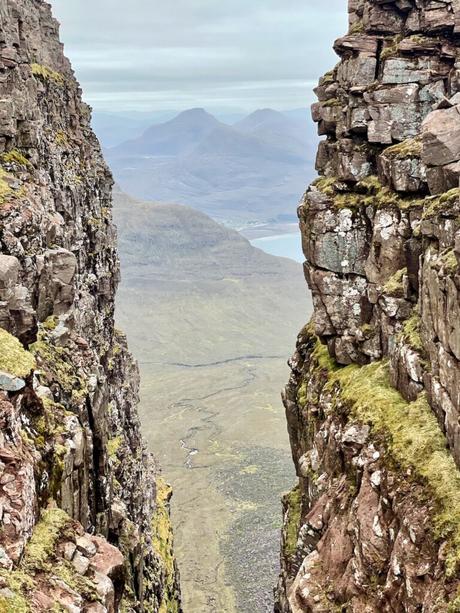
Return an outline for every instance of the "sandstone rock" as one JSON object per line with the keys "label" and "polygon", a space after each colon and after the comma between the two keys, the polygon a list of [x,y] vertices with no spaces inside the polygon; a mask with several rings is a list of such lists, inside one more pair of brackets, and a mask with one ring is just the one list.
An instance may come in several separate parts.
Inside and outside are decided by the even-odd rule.
{"label": "sandstone rock", "polygon": [[[446,579],[448,545],[433,538],[432,527],[437,521],[436,503],[443,506],[450,493],[437,498],[425,479],[439,482],[439,461],[447,468],[442,481],[456,492],[460,462],[460,97],[460,75],[457,33],[460,29],[460,3],[447,0],[349,0],[350,33],[334,44],[341,63],[320,80],[313,115],[326,139],[319,144],[317,162],[320,178],[308,189],[299,210],[306,278],[313,295],[314,311],[312,323],[301,332],[291,365],[292,375],[283,396],[293,457],[299,479],[297,488],[285,499],[281,572],[275,607],[276,613],[340,610],[370,612],[451,610],[460,582],[458,568]],[[416,461],[414,450],[423,439]]]}
{"label": "sandstone rock", "polygon": [[89,559],[77,551],[72,559],[72,564],[78,574],[84,575],[87,573],[90,563]]}
{"label": "sandstone rock", "polygon": [[97,548],[93,540],[88,537],[84,536],[79,536],[76,541],[76,545],[78,550],[88,557],[92,557],[97,553]]}
{"label": "sandstone rock", "polygon": [[[145,449],[136,408],[139,382],[137,368],[128,351],[126,340],[113,326],[114,299],[120,272],[111,213],[111,189],[113,181],[91,127],[91,115],[59,40],[59,24],[52,18],[50,3],[25,0],[5,0],[0,3],[0,173],[6,186],[0,209],[0,326],[28,346],[33,344],[37,366],[33,376],[20,382],[1,374],[0,393],[0,550],[5,552],[4,564],[34,577],[37,573],[22,567],[25,551],[39,523],[47,516],[49,500],[68,515],[69,524],[60,541],[66,546],[53,550],[53,563],[46,564],[35,590],[30,587],[31,601],[38,613],[49,609],[49,602],[67,611],[85,611],[90,604],[80,573],[91,583],[93,570],[87,568],[88,561],[114,575],[114,582],[101,572],[96,578],[106,604],[92,610],[116,610],[128,606],[121,596],[135,592],[139,609],[152,610],[168,607],[181,611],[177,569],[173,558],[164,560],[154,546],[155,494],[156,463]],[[120,440],[119,463],[111,462],[107,441]],[[66,581],[52,574],[53,564],[57,572],[64,566],[79,581]],[[87,532],[101,534],[97,547]],[[108,544],[109,540],[120,545],[121,551]],[[73,551],[78,537],[79,551]]]}
{"label": "sandstone rock", "polygon": [[456,106],[448,109],[434,111],[427,116],[423,123],[422,129],[423,147],[422,158],[425,164],[435,166],[441,166],[452,162],[456,162],[460,160],[460,106]]}

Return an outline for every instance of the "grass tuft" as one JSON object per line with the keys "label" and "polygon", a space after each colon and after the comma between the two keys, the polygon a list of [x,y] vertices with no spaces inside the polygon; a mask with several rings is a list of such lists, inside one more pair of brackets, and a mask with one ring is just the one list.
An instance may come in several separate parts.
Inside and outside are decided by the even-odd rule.
{"label": "grass tuft", "polygon": [[53,82],[62,87],[65,83],[65,79],[63,75],[59,72],[55,71],[48,67],[37,63],[32,63],[31,66],[32,74],[36,77],[40,78],[46,82]]}

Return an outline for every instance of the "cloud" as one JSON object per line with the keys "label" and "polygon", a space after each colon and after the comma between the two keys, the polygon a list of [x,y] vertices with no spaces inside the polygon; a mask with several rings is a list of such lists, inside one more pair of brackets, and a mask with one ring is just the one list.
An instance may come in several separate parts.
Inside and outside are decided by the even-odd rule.
{"label": "cloud", "polygon": [[192,106],[203,106],[214,109],[224,105],[250,110],[259,106],[293,108],[310,102],[312,84],[337,61],[331,49],[332,41],[344,32],[346,25],[346,3],[342,0],[250,0],[132,0],[128,3],[123,0],[52,0],[54,12],[61,23],[61,37],[85,92],[86,99],[98,109],[119,109],[156,110],[170,108],[179,110]]}

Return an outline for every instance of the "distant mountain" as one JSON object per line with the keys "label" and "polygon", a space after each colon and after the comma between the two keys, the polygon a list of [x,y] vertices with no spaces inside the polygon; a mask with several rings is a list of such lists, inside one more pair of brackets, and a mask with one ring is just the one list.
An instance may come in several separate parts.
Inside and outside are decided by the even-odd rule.
{"label": "distant mountain", "polygon": [[203,109],[191,109],[162,124],[152,126],[141,135],[107,151],[107,156],[116,179],[125,191],[141,199],[182,203],[202,211],[217,220],[236,227],[253,221],[295,220],[297,203],[309,179],[313,177],[314,160],[317,143],[317,136],[307,129],[307,122],[303,123],[270,109],[259,110],[230,126],[220,121]]}
{"label": "distant mountain", "polygon": [[305,160],[309,160],[308,138],[309,127],[307,122],[291,118],[287,118],[285,114],[269,109],[264,109],[256,111],[234,125],[240,131],[260,139],[265,143],[296,155]]}
{"label": "distant mountain", "polygon": [[110,155],[114,157],[130,155],[159,156],[175,156],[188,153],[214,130],[220,126],[225,127],[216,118],[202,109],[196,108],[181,113],[173,119],[165,123],[151,126],[141,136],[125,142],[111,150]]}
{"label": "distant mountain", "polygon": [[139,137],[149,127],[153,124],[162,123],[170,119],[177,114],[172,111],[146,112],[127,111],[125,112],[112,112],[94,111],[92,115],[92,126],[104,148],[114,147],[127,140]]}

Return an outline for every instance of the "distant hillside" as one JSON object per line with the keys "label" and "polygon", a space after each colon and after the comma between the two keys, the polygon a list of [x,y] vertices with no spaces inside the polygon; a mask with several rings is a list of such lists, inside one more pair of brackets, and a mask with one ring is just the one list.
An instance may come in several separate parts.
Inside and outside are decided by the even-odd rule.
{"label": "distant hillside", "polygon": [[130,155],[161,156],[172,156],[186,154],[193,151],[194,147],[210,134],[213,130],[225,126],[203,109],[191,109],[180,114],[172,120],[159,124],[151,126],[139,137],[129,140],[114,148],[109,152],[112,158],[120,157],[124,158]]}
{"label": "distant hillside", "polygon": [[[237,232],[218,224],[204,214],[187,207],[171,204],[140,203],[118,191],[115,195],[115,218],[119,234],[119,249],[122,262],[123,281],[119,294],[119,315],[135,346],[151,359],[153,339],[156,359],[191,361],[223,359],[247,352],[280,354],[280,347],[295,335],[309,308],[304,285],[301,265],[288,259],[271,256],[254,247]],[[144,332],[153,312],[157,313],[156,325],[147,342]],[[177,335],[185,339],[179,347],[170,344]],[[182,311],[187,304],[188,318],[177,318],[176,313]],[[131,319],[133,303],[137,310],[136,318]],[[213,347],[211,358],[209,344]]]}
{"label": "distant hillside", "polygon": [[218,220],[234,226],[243,225],[249,221],[295,220],[296,206],[307,179],[313,176],[314,152],[317,142],[316,134],[307,132],[306,123],[269,109],[259,110],[229,127],[202,109],[191,109],[162,124],[153,125],[141,135],[108,150],[107,156],[117,181],[125,191],[141,199],[174,202],[191,206]]}

